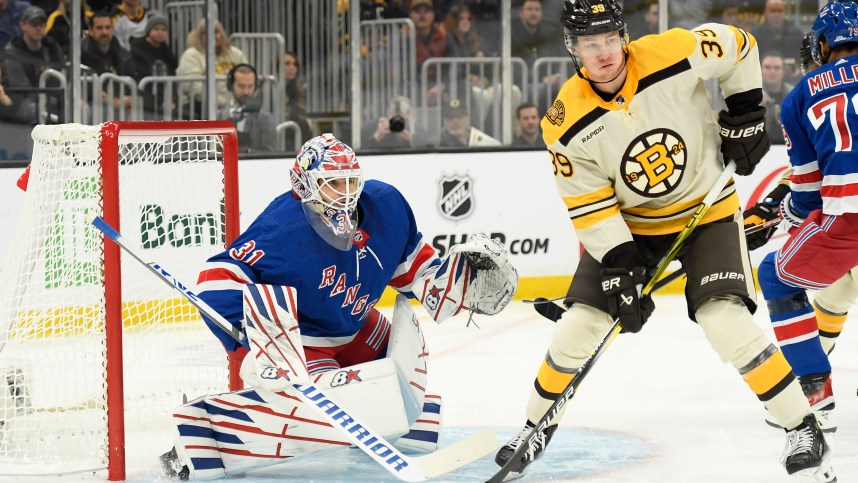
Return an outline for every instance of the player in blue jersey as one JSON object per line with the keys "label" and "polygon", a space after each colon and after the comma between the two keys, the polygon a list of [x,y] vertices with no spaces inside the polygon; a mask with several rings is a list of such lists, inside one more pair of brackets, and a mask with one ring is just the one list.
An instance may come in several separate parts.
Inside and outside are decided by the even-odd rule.
{"label": "player in blue jersey", "polygon": [[[425,394],[427,352],[417,323],[406,302],[398,302],[391,321],[374,308],[388,285],[408,298],[417,299],[438,323],[464,310],[493,315],[503,310],[515,291],[518,276],[500,242],[476,234],[441,259],[423,238],[407,201],[395,187],[377,180],[364,180],[355,152],[329,133],[305,142],[290,172],[292,190],[277,197],[226,250],[210,258],[198,279],[198,295],[243,334],[240,343],[207,318],[206,322],[228,352],[243,359],[239,375],[253,389],[200,398],[177,409],[173,415],[180,433],[176,448],[162,457],[167,474],[187,478],[212,478],[265,466],[296,455],[350,443],[295,396],[292,384],[306,379],[337,394],[336,398],[380,434],[397,438],[411,448],[431,449],[437,442],[440,420],[439,400]],[[361,392],[361,387],[373,389],[371,395]]]}
{"label": "player in blue jersey", "polygon": [[[812,26],[812,59],[821,66],[806,74],[782,104],[781,119],[792,170],[789,189],[780,189],[779,211],[791,236],[778,251],[768,254],[759,267],[758,278],[779,343],[819,418],[828,422],[828,411],[834,408],[830,377],[831,367],[819,337],[819,323],[806,294],[807,289],[821,290],[844,278],[858,263],[858,156],[854,148],[854,131],[858,128],[858,7],[854,2],[825,4]],[[828,453],[828,447],[819,450]]]}
{"label": "player in blue jersey", "polygon": [[[821,290],[814,292],[812,303],[817,325],[815,334],[812,322],[806,322],[806,316],[799,319],[802,323],[798,325],[790,323],[777,325],[775,332],[781,346],[797,344],[809,344],[808,339],[818,336],[823,349],[827,356],[831,354],[842,331],[850,308],[858,299],[858,267],[856,267],[835,282]],[[836,422],[832,415],[835,405],[830,371],[816,375],[800,375],[802,388],[824,432],[835,432],[837,428]],[[780,218],[779,205],[790,190],[789,186],[792,169],[788,169],[777,186],[762,201],[745,211],[745,226],[757,225]],[[812,59],[811,50],[813,36],[812,31],[803,38],[800,51],[802,76],[814,70],[820,66]],[[749,249],[755,249],[765,245],[777,229],[777,225],[770,228],[759,230],[747,236]],[[781,427],[774,419],[766,418],[767,423],[776,427]],[[818,352],[812,353],[818,357]]]}

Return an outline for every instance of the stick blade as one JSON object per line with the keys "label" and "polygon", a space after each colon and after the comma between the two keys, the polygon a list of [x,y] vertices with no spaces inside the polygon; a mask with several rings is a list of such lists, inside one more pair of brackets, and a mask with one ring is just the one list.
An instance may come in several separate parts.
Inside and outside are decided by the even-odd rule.
{"label": "stick blade", "polygon": [[427,455],[417,458],[426,477],[430,479],[460,468],[494,452],[499,446],[499,442],[493,432],[489,430],[483,430],[442,449]]}

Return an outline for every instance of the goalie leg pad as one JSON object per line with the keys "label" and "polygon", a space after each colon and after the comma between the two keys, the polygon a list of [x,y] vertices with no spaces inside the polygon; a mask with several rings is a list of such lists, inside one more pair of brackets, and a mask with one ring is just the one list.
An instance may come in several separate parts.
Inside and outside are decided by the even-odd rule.
{"label": "goalie leg pad", "polygon": [[426,395],[424,399],[423,410],[416,420],[411,425],[407,434],[403,436],[396,442],[396,446],[405,449],[423,452],[430,452],[438,450],[440,443],[440,434],[442,426],[442,399],[440,395]]}
{"label": "goalie leg pad", "polygon": [[243,380],[251,386],[259,387],[276,392],[297,383],[309,381],[309,375],[297,320],[296,293],[293,287],[258,284],[242,285],[244,310],[244,329],[250,348],[250,353],[244,360],[240,374]]}
{"label": "goalie leg pad", "polygon": [[[179,435],[176,447],[177,453],[186,455],[183,462],[188,465],[191,479],[209,479],[232,475],[280,463],[288,458],[326,450],[347,447],[352,444],[341,432],[319,416],[315,408],[309,407],[298,398],[293,387],[285,391],[276,393],[262,389],[252,389],[201,397],[176,409],[173,416]],[[313,378],[313,383],[348,408],[349,412],[382,436],[395,440],[409,431],[394,363],[387,358],[324,374]]]}
{"label": "goalie leg pad", "polygon": [[428,375],[428,362],[429,354],[420,324],[407,298],[399,293],[396,298],[394,307],[392,329],[387,353],[387,357],[393,361],[396,367],[409,424],[413,424],[418,419],[424,410],[424,400]]}

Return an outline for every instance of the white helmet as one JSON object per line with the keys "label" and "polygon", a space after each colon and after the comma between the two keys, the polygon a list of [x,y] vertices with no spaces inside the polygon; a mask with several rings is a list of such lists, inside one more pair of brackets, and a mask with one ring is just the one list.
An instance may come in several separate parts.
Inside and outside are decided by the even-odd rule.
{"label": "white helmet", "polygon": [[347,251],[351,249],[357,228],[356,211],[358,202],[364,183],[356,156],[352,149],[328,132],[309,140],[303,145],[290,172],[290,176],[293,190],[300,198],[305,212],[312,227],[327,243],[340,250]]}

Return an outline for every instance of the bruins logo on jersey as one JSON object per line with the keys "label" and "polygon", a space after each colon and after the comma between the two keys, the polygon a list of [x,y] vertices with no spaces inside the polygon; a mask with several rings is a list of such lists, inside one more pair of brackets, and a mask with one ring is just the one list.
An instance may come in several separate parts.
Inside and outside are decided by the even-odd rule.
{"label": "bruins logo on jersey", "polygon": [[545,116],[548,121],[553,124],[558,126],[562,125],[565,118],[565,107],[563,103],[558,99],[554,103],[548,110]]}
{"label": "bruins logo on jersey", "polygon": [[673,191],[682,179],[687,159],[687,149],[685,143],[677,133],[668,129],[655,129],[639,136],[631,142],[623,156],[621,163],[621,171],[625,183],[633,191],[643,196],[650,197],[657,197]]}

